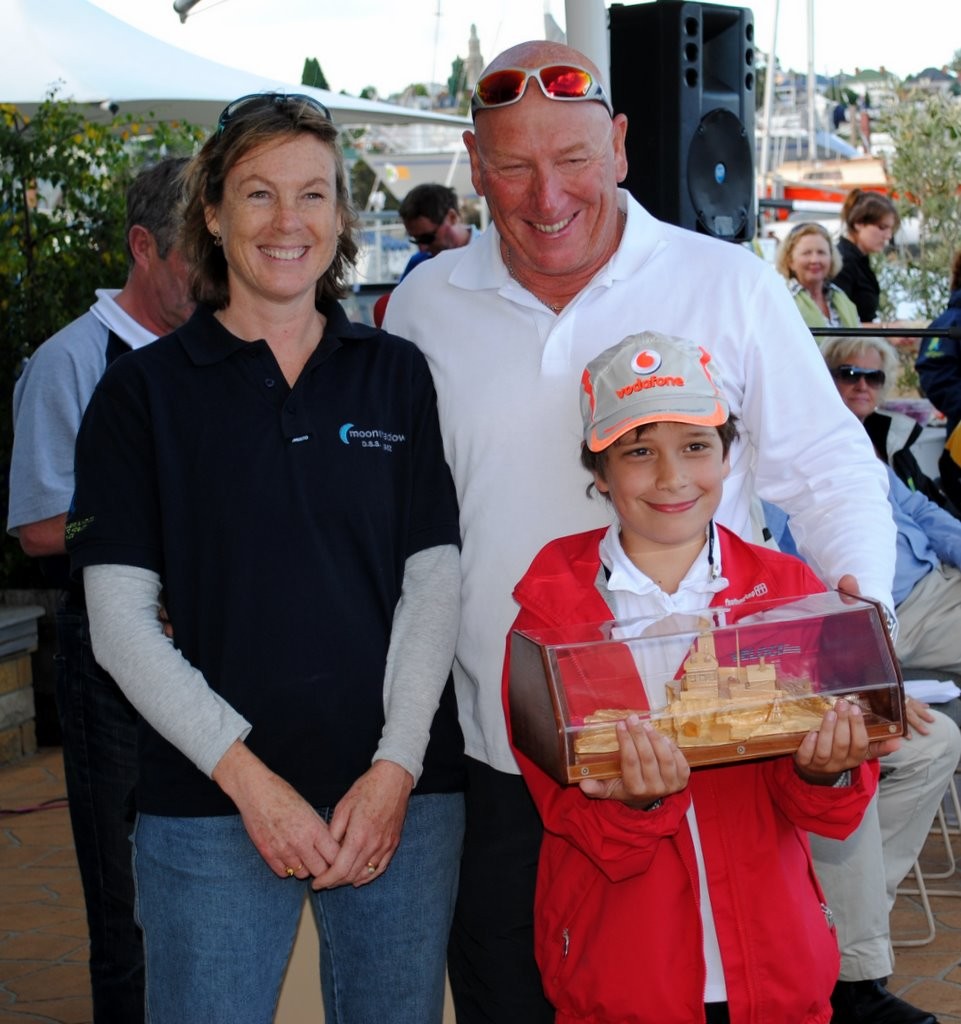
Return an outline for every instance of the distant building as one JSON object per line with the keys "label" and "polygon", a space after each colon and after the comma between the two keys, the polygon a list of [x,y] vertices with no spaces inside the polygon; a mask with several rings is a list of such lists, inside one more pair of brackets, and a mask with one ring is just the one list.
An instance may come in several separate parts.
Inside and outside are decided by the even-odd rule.
{"label": "distant building", "polygon": [[481,74],[485,65],[480,49],[480,44],[475,24],[471,24],[468,45],[468,55],[464,67],[464,79],[465,89],[468,93],[472,92]]}
{"label": "distant building", "polygon": [[933,94],[956,95],[961,94],[958,77],[946,67],[939,69],[928,67],[920,72],[905,79],[904,86],[909,89]]}
{"label": "distant building", "polygon": [[882,66],[878,69],[864,69],[856,68],[854,75],[841,75],[839,79],[841,87],[855,93],[872,110],[877,110],[897,104],[899,79]]}

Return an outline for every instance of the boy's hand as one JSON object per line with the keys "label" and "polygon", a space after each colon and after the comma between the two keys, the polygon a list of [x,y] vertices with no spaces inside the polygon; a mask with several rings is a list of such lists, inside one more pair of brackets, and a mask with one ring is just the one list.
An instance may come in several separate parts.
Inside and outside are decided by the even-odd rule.
{"label": "boy's hand", "polygon": [[683,790],[687,785],[690,774],[690,768],[685,758],[672,741],[659,733],[649,722],[644,722],[636,715],[631,715],[625,720],[616,724],[621,764],[621,776],[607,780],[585,779],[579,784],[583,793],[591,799],[615,799],[632,808],[644,810],[663,797]]}
{"label": "boy's hand", "polygon": [[820,728],[807,734],[794,756],[795,769],[802,779],[814,785],[835,785],[843,772],[858,766],[866,759],[881,756],[898,749],[901,741],[897,738],[870,743],[861,710],[858,706],[840,698],[832,710],[825,713]]}

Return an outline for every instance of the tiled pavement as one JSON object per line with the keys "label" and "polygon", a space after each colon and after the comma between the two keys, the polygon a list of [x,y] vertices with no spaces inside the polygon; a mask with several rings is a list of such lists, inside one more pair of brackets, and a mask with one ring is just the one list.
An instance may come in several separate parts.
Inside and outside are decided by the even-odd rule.
{"label": "tiled pavement", "polygon": [[[0,1024],[85,1024],[91,1020],[86,961],[86,931],[82,897],[71,840],[67,809],[61,799],[65,793],[59,748],[45,748],[36,755],[0,769]],[[888,984],[891,990],[938,1015],[941,1024],[961,1024],[961,837],[952,840],[960,868],[951,879],[929,882],[930,886],[957,892],[959,897],[932,897],[938,932],[930,945],[897,950],[897,971]],[[900,896],[893,912],[892,928],[895,939],[924,934],[924,922],[917,897]],[[944,843],[939,835],[930,838],[921,862],[931,872],[945,865]],[[56,801],[47,808],[24,814],[8,814],[11,809],[38,807],[48,801]]]}
{"label": "tiled pavement", "polygon": [[18,815],[0,813],[0,1024],[83,1024],[92,1020],[87,967],[87,931],[82,894],[65,803],[62,761],[59,748],[46,748],[36,755],[0,769],[0,812],[57,801],[48,809]]}

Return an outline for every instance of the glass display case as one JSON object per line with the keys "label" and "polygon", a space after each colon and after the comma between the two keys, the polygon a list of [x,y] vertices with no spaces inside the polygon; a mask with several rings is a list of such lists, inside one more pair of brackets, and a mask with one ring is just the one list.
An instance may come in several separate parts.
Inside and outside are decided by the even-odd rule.
{"label": "glass display case", "polygon": [[692,767],[794,753],[807,731],[817,729],[825,712],[841,697],[860,706],[870,738],[881,739],[903,734],[903,685],[881,607],[867,600],[831,592],[784,601],[756,601],[660,618],[587,624],[553,630],[512,632],[509,704],[512,735],[516,747],[562,784],[620,774],[615,723],[634,712],[676,743]]}

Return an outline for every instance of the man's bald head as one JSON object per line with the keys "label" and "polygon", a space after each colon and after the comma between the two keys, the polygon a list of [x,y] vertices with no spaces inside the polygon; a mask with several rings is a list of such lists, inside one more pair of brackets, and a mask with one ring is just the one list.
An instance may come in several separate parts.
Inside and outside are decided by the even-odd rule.
{"label": "man's bald head", "polygon": [[574,64],[587,70],[599,81],[603,78],[598,68],[586,55],[575,49],[564,44],[545,40],[530,40],[513,46],[497,55],[485,69],[481,77],[490,72],[514,67],[537,68],[560,63]]}

